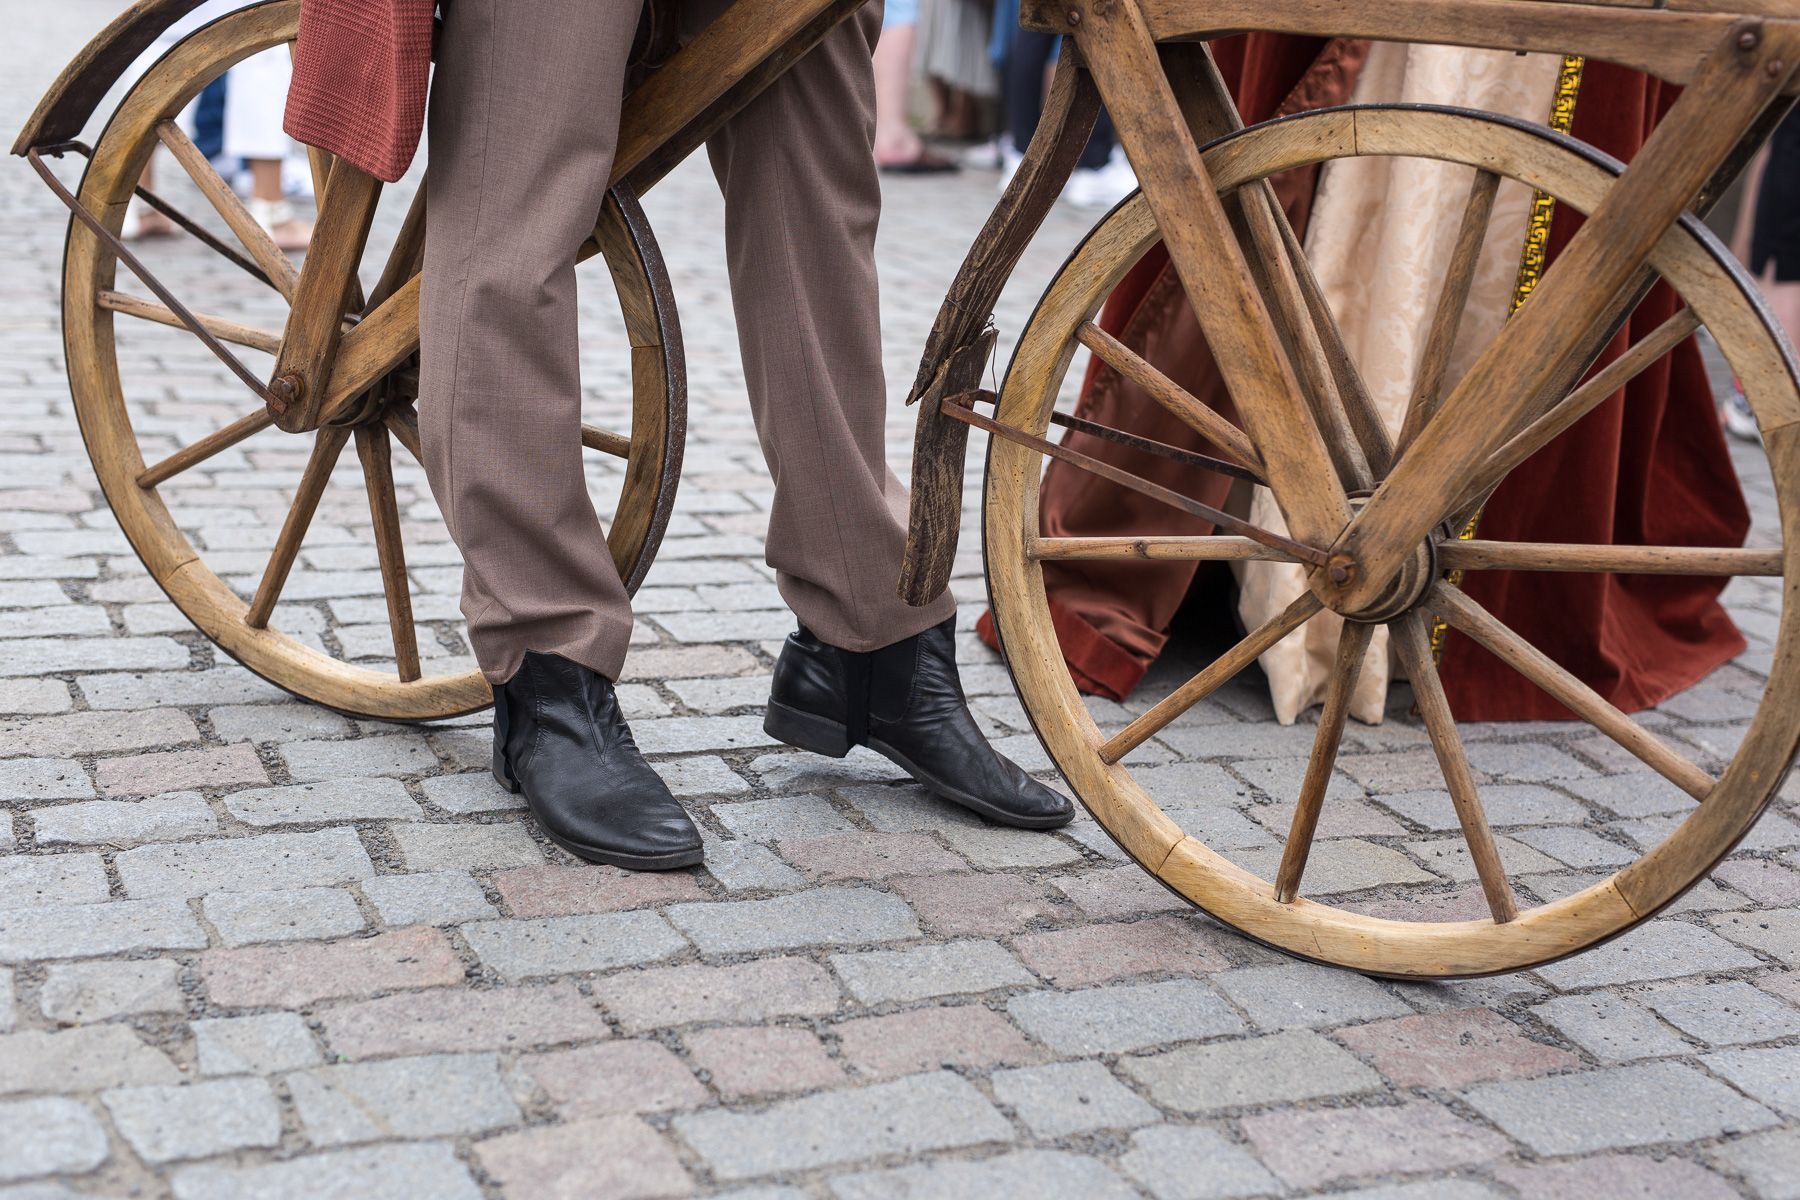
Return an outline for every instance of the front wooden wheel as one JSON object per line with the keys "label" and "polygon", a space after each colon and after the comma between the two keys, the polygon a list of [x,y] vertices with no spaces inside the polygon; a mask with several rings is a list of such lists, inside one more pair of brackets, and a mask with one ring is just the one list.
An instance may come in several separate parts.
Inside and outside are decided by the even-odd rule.
{"label": "front wooden wheel", "polygon": [[[1006,660],[1036,731],[1086,807],[1132,858],[1172,890],[1239,931],[1302,957],[1390,977],[1458,977],[1527,968],[1576,952],[1625,931],[1678,898],[1741,839],[1782,781],[1800,740],[1800,664],[1792,592],[1800,571],[1790,548],[1800,494],[1800,395],[1794,363],[1741,269],[1695,219],[1683,220],[1660,241],[1651,264],[1687,305],[1660,330],[1539,417],[1458,492],[1476,502],[1580,406],[1619,387],[1702,325],[1709,331],[1748,395],[1767,446],[1782,528],[1757,531],[1753,548],[1528,545],[1437,537],[1421,558],[1418,599],[1347,620],[1310,753],[1267,777],[1268,798],[1197,794],[1191,771],[1159,769],[1181,736],[1203,743],[1199,704],[1284,636],[1326,611],[1318,585],[1146,711],[1097,715],[1080,696],[1060,652],[1044,588],[1042,563],[1057,559],[1262,559],[1302,562],[1255,528],[1251,536],[1044,538],[1039,531],[1039,486],[1048,447],[1042,442],[1070,367],[1084,346],[1187,418],[1223,455],[1256,464],[1263,449],[1199,404],[1092,324],[1108,294],[1160,235],[1146,200],[1134,195],[1099,223],[1052,283],[1023,335],[999,400],[985,483],[984,533],[990,597]],[[1564,570],[1779,578],[1784,603],[1765,689],[1735,750],[1680,750],[1588,689],[1453,586],[1451,570]],[[1629,849],[1621,838],[1607,842],[1629,862],[1598,877],[1565,870],[1520,881],[1544,856],[1494,830],[1430,652],[1433,617],[1477,641],[1577,714],[1669,796]],[[1362,154],[1437,160],[1471,167],[1470,212],[1492,199],[1497,178],[1511,178],[1590,214],[1617,178],[1618,164],[1546,130],[1468,111],[1377,106],[1319,111],[1239,131],[1206,149],[1207,171],[1226,198],[1285,168]],[[1333,829],[1331,788],[1350,695],[1374,630],[1385,627],[1413,691],[1443,795],[1439,811],[1415,807],[1366,829]],[[1617,834],[1605,811],[1569,796],[1570,821],[1589,836]],[[1460,245],[1443,271],[1447,289],[1470,276],[1479,243]],[[1400,457],[1433,416],[1416,403],[1396,441]],[[1460,834],[1454,852],[1420,853],[1428,833],[1443,847]],[[1215,832],[1262,827],[1265,840]],[[1392,870],[1352,870],[1375,860]]]}
{"label": "front wooden wheel", "polygon": [[[399,366],[318,431],[290,437],[276,428],[262,405],[82,222],[72,220],[66,253],[63,304],[65,346],[75,410],[99,481],[132,547],[182,615],[229,655],[282,689],[351,715],[398,720],[443,719],[487,706],[492,693],[467,652],[454,594],[457,557],[435,516],[421,470],[394,455],[394,441],[417,459],[417,322],[404,328]],[[296,0],[276,0],[227,15],[183,40],[142,76],[101,134],[78,192],[81,203],[116,235],[142,173],[159,147],[152,189],[198,219],[200,233],[134,244],[139,257],[253,374],[266,380],[283,343],[289,308],[312,262],[331,259],[321,236],[298,267],[276,247],[174,119],[205,86],[239,61],[292,43],[301,7]],[[603,258],[608,273],[588,269],[586,287],[609,277],[620,303],[617,325],[591,340],[618,348],[620,362],[603,364],[598,419],[580,431],[599,512],[610,513],[608,545],[628,589],[635,591],[654,557],[673,506],[685,429],[685,388],[679,332],[661,256],[633,198],[614,193],[583,253]],[[423,251],[425,197],[422,185],[407,203],[386,202],[376,208],[370,252],[343,315],[347,327],[373,311],[417,274]],[[333,163],[315,151],[312,168],[321,195]],[[347,476],[352,443],[362,479]]]}

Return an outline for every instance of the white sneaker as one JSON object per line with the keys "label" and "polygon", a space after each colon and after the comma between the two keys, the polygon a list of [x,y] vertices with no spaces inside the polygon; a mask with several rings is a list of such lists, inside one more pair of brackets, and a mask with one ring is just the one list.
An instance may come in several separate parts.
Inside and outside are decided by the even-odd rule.
{"label": "white sneaker", "polygon": [[1136,189],[1137,180],[1134,172],[1120,149],[1115,148],[1107,163],[1099,168],[1076,169],[1061,194],[1061,199],[1074,207],[1085,209],[1110,209]]}
{"label": "white sneaker", "polygon": [[293,204],[286,199],[266,200],[253,197],[247,201],[247,208],[254,219],[271,237],[277,247],[285,252],[302,251],[308,247],[313,230],[313,224],[299,216]]}
{"label": "white sneaker", "polygon": [[1758,424],[1745,396],[1734,377],[1732,393],[1721,406],[1721,417],[1725,430],[1734,437],[1751,442],[1760,442],[1761,436]]}

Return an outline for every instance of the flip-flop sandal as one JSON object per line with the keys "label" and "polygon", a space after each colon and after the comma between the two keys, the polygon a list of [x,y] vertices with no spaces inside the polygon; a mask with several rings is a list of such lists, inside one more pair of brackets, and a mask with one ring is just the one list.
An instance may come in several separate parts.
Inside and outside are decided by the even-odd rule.
{"label": "flip-flop sandal", "polygon": [[927,151],[912,159],[908,160],[879,164],[880,171],[887,174],[910,175],[952,173],[961,169],[955,161],[940,157]]}

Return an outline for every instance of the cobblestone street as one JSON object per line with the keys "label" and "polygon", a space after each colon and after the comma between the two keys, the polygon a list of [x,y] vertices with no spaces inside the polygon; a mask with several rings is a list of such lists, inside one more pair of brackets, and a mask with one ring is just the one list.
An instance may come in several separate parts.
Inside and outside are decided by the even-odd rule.
{"label": "cobblestone street", "polygon": [[[21,159],[0,171],[0,816],[0,1200],[101,1196],[222,1200],[729,1196],[737,1200],[1154,1200],[1351,1195],[1367,1200],[1800,1197],[1800,834],[1792,783],[1741,847],[1671,910],[1614,942],[1534,972],[1451,984],[1395,984],[1296,961],[1225,930],[1153,882],[1086,816],[1054,835],[1001,830],[934,799],[870,751],[837,761],[786,750],[761,732],[770,665],[792,623],[761,554],[770,486],[745,400],[723,257],[721,204],[702,156],[644,198],[674,280],[691,384],[686,466],[670,532],[643,588],[622,698],[636,736],[704,829],[704,869],[642,875],[580,864],[544,838],[488,773],[489,715],[415,727],[351,719],[294,699],[235,664],[193,628],[147,574],[102,499],[70,404],[59,319],[66,217]],[[1588,727],[1540,723],[1463,727],[1508,866],[1527,901],[1564,896],[1631,861],[1667,834],[1692,803]],[[1379,915],[1476,916],[1481,899],[1426,737],[1401,685],[1381,726],[1351,724],[1307,884]],[[1217,850],[1271,879],[1314,729],[1275,725],[1261,678],[1251,671],[1131,760],[1156,798]],[[942,293],[995,197],[993,173],[889,181],[880,245],[894,464],[907,470],[913,415],[901,403]],[[273,621],[310,644],[369,666],[393,656],[360,468],[344,456]],[[255,589],[311,444],[270,429],[186,472],[161,492],[208,565],[246,595]],[[120,356],[145,452],[163,456],[251,410],[254,400],[186,332],[121,320]],[[1780,581],[1743,578],[1725,593],[1751,650],[1643,720],[1716,774],[1749,727],[1779,624]],[[394,453],[426,673],[472,666],[459,630],[459,562],[416,462]],[[983,605],[975,447],[956,584],[963,677],[980,721],[1004,752],[1061,787],[1000,662],[971,632]],[[6,1],[14,32],[0,44],[0,110],[10,137],[58,70],[120,7],[120,0]],[[141,250],[192,307],[280,329],[281,299],[187,238]],[[631,364],[603,269],[584,268],[584,377],[593,414],[619,425]],[[1058,207],[997,313],[1003,359],[1050,275],[1095,216]],[[1193,674],[1212,645],[1190,635],[1125,706],[1095,702],[1096,718],[1115,729]],[[1764,543],[1773,541],[1773,494],[1760,450],[1734,448]],[[374,242],[390,243],[419,171],[385,198]],[[205,205],[165,155],[158,183],[191,212]],[[618,486],[617,467],[593,455],[596,496]]]}

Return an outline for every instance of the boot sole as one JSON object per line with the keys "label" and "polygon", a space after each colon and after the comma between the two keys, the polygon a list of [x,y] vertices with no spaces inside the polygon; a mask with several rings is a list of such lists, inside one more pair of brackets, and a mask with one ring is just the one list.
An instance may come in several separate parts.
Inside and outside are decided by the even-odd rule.
{"label": "boot sole", "polygon": [[[771,700],[766,710],[764,732],[786,745],[835,758],[845,758],[850,748],[846,727],[840,724]],[[943,798],[1000,824],[1027,830],[1052,830],[1066,825],[1074,819],[1075,811],[1043,817],[1023,817],[998,808],[976,796],[928,775],[895,749],[878,739],[869,738],[868,746],[900,767],[916,781]]]}
{"label": "boot sole", "polygon": [[[539,821],[538,828],[554,843],[568,852],[586,861],[611,865],[630,870],[649,871],[672,870],[696,866],[703,862],[704,846],[658,855],[635,855],[571,841],[549,830]],[[521,794],[522,788],[507,775],[501,767],[494,766],[493,775],[503,788],[512,794]]]}

